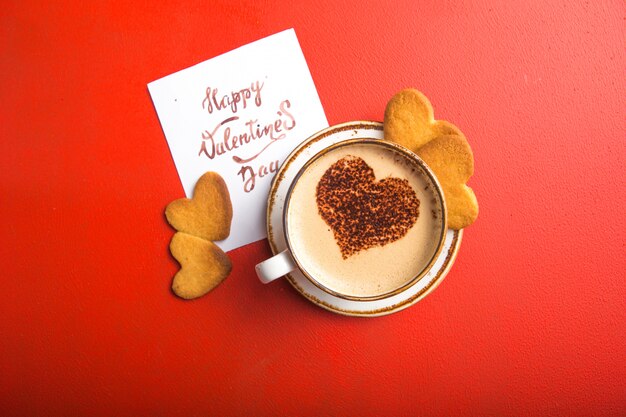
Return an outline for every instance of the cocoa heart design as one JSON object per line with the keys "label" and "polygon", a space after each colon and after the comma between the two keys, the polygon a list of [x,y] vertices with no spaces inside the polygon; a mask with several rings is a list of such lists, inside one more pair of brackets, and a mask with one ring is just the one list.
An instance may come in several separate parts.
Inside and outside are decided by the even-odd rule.
{"label": "cocoa heart design", "polygon": [[419,215],[420,201],[406,179],[390,177],[377,181],[373,170],[362,158],[349,155],[335,162],[323,175],[316,188],[316,200],[319,213],[331,229],[344,259],[361,251],[377,246],[383,246],[402,238],[415,223]]}
{"label": "cocoa heart design", "polygon": [[198,181],[194,189],[193,199],[182,198],[171,202],[167,207],[165,212],[168,222],[177,230],[211,241],[219,241],[229,236],[232,216],[233,212],[228,189],[224,180],[216,172],[206,172]]}

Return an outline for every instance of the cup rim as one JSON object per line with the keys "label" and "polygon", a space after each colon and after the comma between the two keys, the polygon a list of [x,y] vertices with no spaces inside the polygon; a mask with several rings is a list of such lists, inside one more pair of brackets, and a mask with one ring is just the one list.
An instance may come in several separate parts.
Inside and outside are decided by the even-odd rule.
{"label": "cup rim", "polygon": [[[323,291],[336,297],[343,299],[357,301],[374,301],[388,298],[398,294],[409,288],[426,275],[436,261],[444,246],[448,221],[445,197],[441,185],[432,171],[424,161],[415,153],[401,145],[381,139],[364,137],[345,140],[324,148],[308,159],[295,176],[287,191],[282,218],[286,246],[298,269],[311,283]],[[431,257],[421,270],[409,280],[400,286],[390,291],[380,294],[369,296],[347,294],[338,292],[322,284],[313,277],[302,265],[293,249],[288,226],[289,209],[294,188],[306,170],[317,160],[327,153],[338,148],[354,145],[361,145],[370,144],[388,148],[403,155],[425,172],[432,183],[441,203],[442,225],[436,249]]]}

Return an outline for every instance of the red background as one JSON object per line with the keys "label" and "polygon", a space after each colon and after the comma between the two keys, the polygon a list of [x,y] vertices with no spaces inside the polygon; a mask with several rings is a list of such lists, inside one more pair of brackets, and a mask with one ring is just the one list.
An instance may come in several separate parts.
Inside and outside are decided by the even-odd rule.
{"label": "red background", "polygon": [[[61,416],[213,415],[494,415],[626,415],[625,268],[626,214],[626,100],[625,7],[622,1],[538,2],[400,2],[358,1],[351,4],[322,0],[296,5],[290,1],[222,1],[175,4],[156,2],[4,2],[0,16],[0,217],[3,221],[0,248],[0,415]],[[291,26],[295,28],[330,124],[359,119],[381,120],[387,100],[402,87],[416,86],[432,100],[437,118],[450,120],[465,132],[474,150],[476,170],[471,182],[482,209],[478,221],[466,230],[457,263],[439,288],[415,306],[394,315],[371,319],[343,317],[318,308],[296,293],[285,281],[261,286],[252,267],[271,254],[266,240],[229,253],[235,265],[231,276],[208,296],[187,303],[170,294],[169,286],[178,267],[167,251],[173,231],[163,219],[164,206],[184,194],[145,84],[151,81]]]}

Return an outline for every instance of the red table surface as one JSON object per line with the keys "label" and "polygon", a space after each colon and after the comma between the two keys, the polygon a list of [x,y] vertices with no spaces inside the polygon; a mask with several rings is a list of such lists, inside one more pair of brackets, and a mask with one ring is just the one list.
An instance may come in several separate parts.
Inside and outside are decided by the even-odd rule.
{"label": "red table surface", "polygon": [[[143,2],[5,2],[0,13],[0,215],[2,219],[0,305],[0,415],[5,416],[183,416],[344,415],[377,416],[626,415],[625,271],[626,267],[626,100],[625,7],[623,1],[451,2],[357,2],[221,1],[178,4]],[[256,278],[253,265],[271,255],[267,240],[228,253],[234,264],[232,275],[209,295],[188,303],[171,294],[170,285],[178,266],[167,250],[173,231],[164,221],[164,206],[184,194],[146,85],[151,81],[292,26],[296,31],[330,124],[359,119],[381,120],[387,100],[402,87],[415,86],[431,99],[437,117],[452,121],[466,133],[475,153],[475,174],[470,181],[481,205],[478,221],[466,230],[456,265],[437,290],[413,307],[387,317],[364,319],[334,315],[310,303],[283,281],[264,286]]]}

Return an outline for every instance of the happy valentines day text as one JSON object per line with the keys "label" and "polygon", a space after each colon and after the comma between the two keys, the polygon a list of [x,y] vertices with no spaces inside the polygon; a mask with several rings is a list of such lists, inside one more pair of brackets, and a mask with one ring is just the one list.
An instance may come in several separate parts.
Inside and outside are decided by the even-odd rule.
{"label": "happy valentines day text", "polygon": [[234,115],[240,110],[255,106],[259,108],[263,105],[261,92],[264,86],[264,82],[255,81],[245,88],[225,94],[220,93],[217,88],[207,87],[205,91],[205,96],[202,102],[202,109],[211,114],[225,110],[233,114],[219,122],[212,131],[206,130],[202,131],[202,140],[198,156],[205,156],[211,160],[227,153],[244,151],[246,145],[268,141],[259,151],[247,157],[232,155],[232,160],[241,166],[237,174],[241,176],[244,192],[249,193],[254,189],[258,178],[268,177],[277,171],[280,162],[277,158],[266,165],[260,164],[256,165],[250,164],[272,145],[277,142],[287,138],[287,132],[293,129],[296,125],[296,121],[290,110],[292,104],[287,98],[279,103],[275,119],[268,121],[260,121],[255,118],[250,118],[242,124],[239,116]]}

